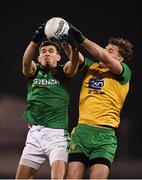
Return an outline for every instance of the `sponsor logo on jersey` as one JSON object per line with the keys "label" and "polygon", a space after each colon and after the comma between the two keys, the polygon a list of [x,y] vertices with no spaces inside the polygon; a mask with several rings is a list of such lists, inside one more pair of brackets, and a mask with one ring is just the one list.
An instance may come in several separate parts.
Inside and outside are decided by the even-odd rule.
{"label": "sponsor logo on jersey", "polygon": [[89,80],[87,83],[87,88],[90,88],[88,90],[88,94],[106,94],[102,91],[101,90],[104,85],[104,80],[103,80],[99,78],[94,78],[94,77],[90,79]]}
{"label": "sponsor logo on jersey", "polygon": [[104,85],[104,80],[97,78],[91,78],[90,80],[89,78],[88,87],[89,88],[98,90],[102,90],[101,89]]}
{"label": "sponsor logo on jersey", "polygon": [[32,86],[41,86],[39,87],[43,86],[41,87],[46,87],[50,85],[58,85],[61,83],[55,79],[47,79],[49,80],[45,79],[37,79],[37,78],[33,80],[33,82]]}

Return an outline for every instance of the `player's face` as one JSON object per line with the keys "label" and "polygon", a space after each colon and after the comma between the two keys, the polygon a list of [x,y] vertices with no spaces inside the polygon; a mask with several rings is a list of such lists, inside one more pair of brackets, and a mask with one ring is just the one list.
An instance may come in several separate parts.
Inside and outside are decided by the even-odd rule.
{"label": "player's face", "polygon": [[57,62],[60,61],[60,57],[61,58],[59,53],[57,51],[56,47],[52,45],[47,45],[49,46],[43,46],[40,50],[38,59],[41,65],[45,67],[48,67],[53,68],[57,66]]}
{"label": "player's face", "polygon": [[123,62],[123,58],[119,52],[119,47],[117,46],[112,44],[108,44],[105,48],[111,55],[113,58],[121,62],[122,60]]}

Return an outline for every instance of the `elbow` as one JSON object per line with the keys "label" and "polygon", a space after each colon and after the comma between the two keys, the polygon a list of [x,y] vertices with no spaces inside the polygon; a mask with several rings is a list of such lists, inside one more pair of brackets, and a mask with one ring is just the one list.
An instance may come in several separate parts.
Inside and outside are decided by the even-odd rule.
{"label": "elbow", "polygon": [[72,70],[67,72],[66,71],[66,76],[69,77],[73,77],[77,74],[77,70]]}

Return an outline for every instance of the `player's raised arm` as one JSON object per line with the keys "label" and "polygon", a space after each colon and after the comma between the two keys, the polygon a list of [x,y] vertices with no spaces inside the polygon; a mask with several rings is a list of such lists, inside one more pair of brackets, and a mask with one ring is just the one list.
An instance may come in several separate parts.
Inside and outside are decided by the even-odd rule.
{"label": "player's raised arm", "polygon": [[65,44],[62,45],[62,48],[63,46],[65,52],[67,55],[69,59],[69,61],[65,64],[64,68],[64,72],[69,76],[71,77],[75,75],[77,73],[79,65],[83,63],[84,62],[84,58],[82,54],[79,52],[77,48],[76,49],[72,48],[70,44],[65,43]]}
{"label": "player's raised arm", "polygon": [[[115,39],[115,37],[112,41],[110,40],[108,44],[105,48],[101,47],[101,46],[85,37],[84,36],[78,29],[73,26],[71,26],[69,30],[69,34],[70,34],[75,38],[78,43],[85,47],[86,50],[94,57],[99,61],[100,61],[106,66],[114,73],[119,74],[122,72],[123,68],[121,64],[126,58],[127,60],[127,55],[129,58],[129,54],[131,56],[132,52],[131,54],[132,45],[129,42],[124,40],[125,39],[119,38]],[[128,52],[125,52],[126,46],[128,50]]]}
{"label": "player's raised arm", "polygon": [[44,28],[45,24],[42,24],[35,32],[32,38],[32,40],[27,47],[25,51],[23,56],[22,67],[23,74],[26,76],[31,76],[35,73],[36,69],[36,66],[34,61],[33,60],[36,53],[37,49],[39,45],[40,40],[45,37],[44,30]]}

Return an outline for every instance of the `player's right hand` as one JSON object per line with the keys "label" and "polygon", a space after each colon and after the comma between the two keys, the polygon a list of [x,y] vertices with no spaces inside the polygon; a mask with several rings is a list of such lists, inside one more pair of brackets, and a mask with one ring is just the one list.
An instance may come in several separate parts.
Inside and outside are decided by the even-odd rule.
{"label": "player's right hand", "polygon": [[32,39],[33,42],[38,43],[43,39],[47,37],[46,36],[44,32],[45,24],[44,22],[42,25],[38,27],[33,36]]}

